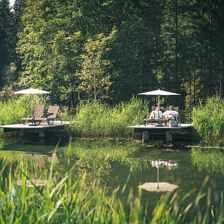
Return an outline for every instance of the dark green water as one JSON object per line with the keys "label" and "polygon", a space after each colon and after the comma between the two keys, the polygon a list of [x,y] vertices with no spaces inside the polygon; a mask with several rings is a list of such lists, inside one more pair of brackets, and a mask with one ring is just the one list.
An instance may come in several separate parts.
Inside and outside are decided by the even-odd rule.
{"label": "dark green water", "polygon": [[[210,150],[194,149],[190,150],[178,149],[174,150],[164,149],[155,149],[143,147],[138,143],[123,141],[84,140],[83,140],[74,140],[70,142],[61,142],[56,149],[56,143],[41,144],[39,143],[25,143],[13,141],[1,141],[0,154],[1,165],[3,160],[15,167],[22,161],[28,164],[29,168],[28,176],[38,178],[47,178],[50,171],[51,161],[55,162],[53,171],[62,177],[74,166],[73,172],[74,178],[80,173],[87,173],[88,179],[90,183],[99,180],[101,185],[108,189],[108,194],[118,188],[118,196],[125,202],[131,189],[137,194],[139,185],[148,182],[157,182],[157,168],[153,166],[158,159],[166,163],[159,167],[159,177],[161,182],[167,182],[178,186],[177,191],[181,196],[192,190],[199,191],[206,177],[210,177],[202,191],[206,193],[209,188],[215,194],[217,200],[213,203],[219,206],[221,200],[219,197],[224,188],[224,153],[219,150]],[[165,193],[157,192],[155,188],[155,192],[149,192],[142,189],[142,203],[147,205],[152,210],[160,198]],[[189,200],[194,200],[194,193],[193,193]]]}

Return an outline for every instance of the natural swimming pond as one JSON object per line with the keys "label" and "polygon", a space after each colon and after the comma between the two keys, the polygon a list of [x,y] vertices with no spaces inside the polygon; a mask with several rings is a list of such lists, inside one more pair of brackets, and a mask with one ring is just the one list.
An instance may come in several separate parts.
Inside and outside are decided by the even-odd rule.
{"label": "natural swimming pond", "polygon": [[[196,148],[191,150],[181,149],[169,150],[171,149],[160,149],[144,147],[140,144],[136,142],[127,141],[87,140],[72,140],[69,142],[49,143],[47,144],[15,142],[1,142],[0,156],[1,164],[11,164],[14,170],[17,166],[21,166],[21,161],[28,169],[26,176],[33,180],[48,180],[50,173],[62,179],[69,170],[75,182],[80,174],[85,175],[88,181],[88,185],[98,183],[101,187],[105,186],[108,195],[112,194],[116,189],[117,194],[124,204],[127,202],[130,191],[136,196],[139,190],[138,186],[142,184],[156,182],[158,177],[158,163],[159,165],[159,181],[166,182],[179,186],[176,191],[182,198],[190,192],[192,192],[186,201],[186,203],[194,201],[197,193],[201,191],[205,199],[203,203],[209,202],[213,206],[218,208],[222,202],[222,192],[224,188],[224,153],[219,150],[208,150]],[[165,193],[155,189],[155,191],[142,190],[142,203],[149,211],[153,211],[157,203]],[[6,171],[3,175],[7,176]]]}

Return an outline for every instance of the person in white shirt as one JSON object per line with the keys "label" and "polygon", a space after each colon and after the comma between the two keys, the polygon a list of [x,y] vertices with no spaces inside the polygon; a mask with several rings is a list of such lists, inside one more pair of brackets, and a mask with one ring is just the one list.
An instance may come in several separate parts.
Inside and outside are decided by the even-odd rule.
{"label": "person in white shirt", "polygon": [[153,120],[157,120],[161,118],[162,118],[163,115],[160,109],[160,107],[157,107],[155,110],[150,113],[149,119]]}
{"label": "person in white shirt", "polygon": [[178,115],[178,112],[173,109],[173,106],[169,106],[168,110],[166,110],[163,114],[164,117],[169,120],[172,119],[176,119]]}

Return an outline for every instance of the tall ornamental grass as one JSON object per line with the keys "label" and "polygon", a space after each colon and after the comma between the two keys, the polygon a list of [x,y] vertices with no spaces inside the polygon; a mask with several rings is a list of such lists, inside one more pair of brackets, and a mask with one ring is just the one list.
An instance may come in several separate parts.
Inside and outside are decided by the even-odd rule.
{"label": "tall ornamental grass", "polygon": [[224,99],[217,98],[213,97],[215,98],[209,98],[206,103],[205,105],[201,104],[196,108],[194,108],[193,113],[193,124],[196,131],[199,135],[201,138],[203,143],[209,145],[224,145]]}
{"label": "tall ornamental grass", "polygon": [[71,123],[70,128],[81,136],[98,137],[131,137],[134,131],[127,126],[141,123],[147,114],[147,106],[146,102],[133,98],[128,103],[122,103],[116,106],[112,107],[107,105],[94,102],[89,102],[81,105],[79,111],[76,116],[72,119]]}
{"label": "tall ornamental grass", "polygon": [[34,101],[31,103],[28,101],[26,97],[20,97],[17,99],[11,99],[7,101],[0,101],[0,124],[11,124],[21,122],[21,118],[26,117],[30,114],[32,105],[33,105]]}

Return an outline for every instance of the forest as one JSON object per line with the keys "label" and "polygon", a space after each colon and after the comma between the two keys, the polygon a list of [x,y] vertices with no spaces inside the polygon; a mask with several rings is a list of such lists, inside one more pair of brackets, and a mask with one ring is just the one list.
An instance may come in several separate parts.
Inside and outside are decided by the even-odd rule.
{"label": "forest", "polygon": [[175,103],[187,110],[191,111],[194,106],[212,96],[224,97],[224,0],[85,0],[47,0],[43,1],[23,0],[16,0],[13,8],[9,4],[9,0],[0,0],[0,93],[2,100],[8,99],[15,90],[32,87],[40,88],[49,91],[51,102],[66,106],[72,110],[80,100],[94,100],[112,105],[127,101],[138,93],[159,88],[169,91],[180,93],[182,97],[175,98]]}

